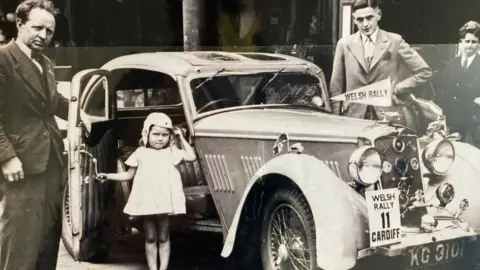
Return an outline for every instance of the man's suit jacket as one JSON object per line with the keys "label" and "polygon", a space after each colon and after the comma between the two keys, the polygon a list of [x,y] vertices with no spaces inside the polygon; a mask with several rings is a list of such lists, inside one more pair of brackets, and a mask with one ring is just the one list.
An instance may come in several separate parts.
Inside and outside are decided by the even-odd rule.
{"label": "man's suit jacket", "polygon": [[[405,42],[400,35],[379,29],[374,48],[374,54],[369,70],[364,55],[364,51],[361,36],[359,32],[339,40],[336,49],[330,86],[330,92],[332,97],[382,80],[390,77],[392,86],[401,89],[414,88],[428,81],[432,75],[432,71],[427,64],[418,53]],[[364,118],[367,109],[367,105],[355,103],[350,103],[343,114],[351,117]],[[381,108],[385,111],[397,111],[399,107],[395,105],[389,108],[381,107],[373,107],[378,116]],[[340,112],[341,102],[335,101],[332,102],[333,112],[339,114]]]}
{"label": "man's suit jacket", "polygon": [[[449,124],[466,125],[480,122],[480,105],[478,105],[473,102],[475,98],[480,97],[480,54],[477,54],[474,59],[466,70],[464,70],[461,64],[461,57],[456,57],[449,62],[440,77],[436,81],[437,97],[437,101],[444,111],[448,125]],[[475,116],[476,121],[473,120]]]}
{"label": "man's suit jacket", "polygon": [[48,58],[42,55],[44,61],[43,70],[43,76],[33,62],[18,46],[13,40],[5,46],[0,47],[0,163],[17,155],[22,163],[25,175],[45,172],[51,151],[54,151],[62,166],[65,166],[64,146],[61,135],[54,117],[56,115],[61,118],[67,119],[69,101],[57,92],[53,65]]}

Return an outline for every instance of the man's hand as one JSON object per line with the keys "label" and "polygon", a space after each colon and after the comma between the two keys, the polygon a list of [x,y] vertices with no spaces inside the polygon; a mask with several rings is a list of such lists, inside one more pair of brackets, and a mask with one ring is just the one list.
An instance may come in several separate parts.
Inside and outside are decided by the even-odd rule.
{"label": "man's hand", "polygon": [[397,96],[395,93],[392,95],[392,99],[395,105],[402,105],[403,103]]}
{"label": "man's hand", "polygon": [[395,85],[393,90],[393,94],[402,97],[400,96],[405,96],[409,94],[410,94],[410,90],[405,88],[399,88]]}
{"label": "man's hand", "polygon": [[410,94],[410,90],[409,89],[401,88],[397,88],[397,86],[394,86],[392,98],[393,102],[397,105],[401,105],[405,102],[401,100],[403,100]]}
{"label": "man's hand", "polygon": [[350,106],[350,102],[344,101],[342,105],[343,112],[347,111]]}
{"label": "man's hand", "polygon": [[1,165],[4,177],[10,182],[15,181],[22,180],[24,177],[24,173],[22,168],[22,164],[18,157],[14,157],[10,159],[9,159],[3,163]]}

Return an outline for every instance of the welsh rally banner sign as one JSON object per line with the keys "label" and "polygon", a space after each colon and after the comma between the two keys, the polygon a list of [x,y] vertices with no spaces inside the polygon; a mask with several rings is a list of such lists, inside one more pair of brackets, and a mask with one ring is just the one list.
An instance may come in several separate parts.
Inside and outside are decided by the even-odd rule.
{"label": "welsh rally banner sign", "polygon": [[332,97],[331,100],[349,102],[355,103],[359,103],[371,105],[388,107],[392,105],[392,100],[393,90],[391,86],[390,77],[381,81],[376,82],[372,84],[347,92],[343,94]]}

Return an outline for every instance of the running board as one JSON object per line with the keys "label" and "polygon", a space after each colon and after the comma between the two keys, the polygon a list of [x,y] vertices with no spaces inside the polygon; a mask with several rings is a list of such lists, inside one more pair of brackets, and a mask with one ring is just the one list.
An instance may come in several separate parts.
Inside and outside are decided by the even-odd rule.
{"label": "running board", "polygon": [[213,232],[222,233],[222,226],[219,220],[217,219],[205,219],[203,220],[193,220],[189,222],[189,224],[188,228],[195,231]]}

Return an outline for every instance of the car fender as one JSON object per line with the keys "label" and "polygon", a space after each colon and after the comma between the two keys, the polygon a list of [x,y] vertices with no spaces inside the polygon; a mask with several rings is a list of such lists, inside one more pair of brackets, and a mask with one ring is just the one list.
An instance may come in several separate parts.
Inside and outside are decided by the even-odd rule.
{"label": "car fender", "polygon": [[359,240],[356,234],[363,235],[365,222],[358,224],[358,215],[354,215],[354,212],[359,212],[358,208],[351,207],[352,199],[359,200],[359,209],[364,209],[366,214],[366,208],[359,195],[321,161],[312,156],[303,154],[283,154],[272,159],[262,166],[250,180],[239,204],[228,232],[221,255],[228,258],[233,249],[240,216],[247,197],[255,183],[261,181],[262,177],[271,174],[279,174],[289,178],[300,188],[310,206],[313,216],[316,229],[317,264],[320,268],[329,269],[350,269],[355,265],[357,256],[357,244]]}
{"label": "car fender", "polygon": [[459,204],[463,199],[467,199],[469,203],[469,207],[461,216],[477,233],[480,232],[480,215],[478,215],[480,208],[480,196],[478,195],[480,190],[480,150],[472,145],[460,142],[453,142],[455,150],[455,159],[447,174],[436,179],[434,178],[429,181],[426,185],[427,189],[425,193],[426,199],[431,198],[438,202],[435,196],[435,190],[440,185],[447,182],[453,185],[455,193],[453,200],[445,207],[452,213],[456,213],[459,209]]}

